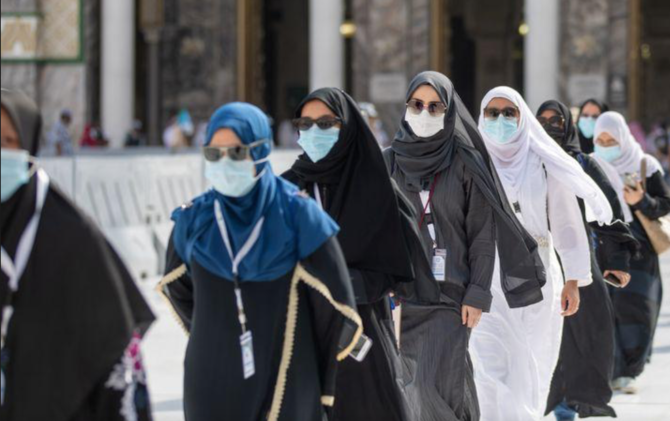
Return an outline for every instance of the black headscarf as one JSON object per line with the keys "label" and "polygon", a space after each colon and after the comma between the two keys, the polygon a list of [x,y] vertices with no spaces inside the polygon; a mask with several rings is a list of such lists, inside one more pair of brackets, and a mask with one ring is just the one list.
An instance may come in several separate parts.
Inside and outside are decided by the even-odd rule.
{"label": "black headscarf", "polygon": [[[4,420],[36,420],[69,421],[99,385],[109,377],[115,364],[119,362],[135,333],[144,334],[153,320],[153,315],[124,265],[95,225],[86,217],[52,184],[49,188],[33,248],[14,300],[15,313],[10,324],[7,340],[8,355],[6,400],[0,411],[0,418]],[[34,212],[37,188],[37,177],[33,176],[28,184],[19,189],[11,199],[2,204],[2,245],[13,259],[22,234]],[[22,146],[32,153],[37,153],[40,129],[40,119],[36,105],[22,94],[2,90],[2,105],[8,112],[19,133]],[[0,302],[6,303],[8,299],[8,279],[3,271],[0,275]]]}
{"label": "black headscarf", "polygon": [[[580,146],[581,150],[586,154],[590,154],[594,152],[593,137],[588,138],[584,136],[581,132],[581,130],[577,129],[578,137],[579,135]],[[609,111],[609,106],[605,103],[596,99],[592,98],[583,102],[581,106],[580,105],[579,117],[576,122],[577,125],[582,113],[587,104],[591,104],[596,105],[601,110],[601,114],[605,112]]]}
{"label": "black headscarf", "polygon": [[573,120],[572,114],[567,106],[559,101],[554,100],[550,100],[543,103],[539,108],[536,115],[539,117],[545,110],[551,110],[564,118],[564,128],[561,138],[555,139],[564,150],[573,156],[579,155],[582,152],[578,132]]}
{"label": "black headscarf", "polygon": [[[422,184],[450,165],[455,156],[459,156],[472,176],[477,186],[493,208],[496,221],[498,252],[500,257],[502,281],[508,303],[512,307],[518,307],[525,304],[515,301],[515,296],[522,296],[530,291],[537,291],[538,285],[544,285],[546,281],[546,272],[539,255],[537,243],[516,218],[476,124],[455,90],[451,81],[444,74],[429,71],[421,73],[414,78],[410,84],[407,95],[407,102],[420,86],[427,85],[433,87],[447,107],[444,129],[429,139],[420,139],[413,134],[404,119],[391,147],[394,153],[397,166],[409,178],[420,180]],[[418,186],[413,182],[409,182],[408,190],[415,191]],[[438,146],[424,145],[434,141]]]}
{"label": "black headscarf", "polygon": [[303,108],[309,101],[318,100],[324,103],[342,122],[339,139],[326,158],[315,163],[304,153],[283,177],[300,185],[316,183],[331,187],[334,192],[325,205],[327,211],[341,227],[338,237],[349,267],[411,278],[413,273],[403,233],[397,199],[380,149],[374,136],[354,100],[342,90],[335,88],[324,88],[311,93],[299,106],[295,116],[300,117]]}

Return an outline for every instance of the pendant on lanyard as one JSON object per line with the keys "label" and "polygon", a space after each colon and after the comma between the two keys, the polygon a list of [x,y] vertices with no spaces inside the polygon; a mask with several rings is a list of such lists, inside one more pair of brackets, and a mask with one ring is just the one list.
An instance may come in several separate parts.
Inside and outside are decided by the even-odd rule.
{"label": "pendant on lanyard", "polygon": [[22,234],[19,241],[16,253],[16,259],[13,261],[3,246],[1,249],[1,266],[2,270],[9,279],[8,286],[8,293],[7,302],[1,303],[2,307],[2,322],[0,332],[0,348],[1,356],[0,375],[1,379],[0,396],[0,405],[4,404],[4,399],[6,386],[5,371],[8,361],[8,350],[5,349],[9,326],[14,313],[13,298],[19,288],[21,279],[24,273],[33,249],[44,205],[48,191],[49,183],[49,176],[41,169],[37,171],[37,194],[35,210],[33,215],[26,228]]}
{"label": "pendant on lanyard", "polygon": [[241,326],[242,334],[240,337],[240,343],[242,354],[243,372],[245,380],[251,378],[255,373],[255,364],[253,346],[253,338],[251,330],[247,330],[247,319],[244,306],[239,276],[239,265],[243,259],[247,256],[259,239],[262,228],[264,224],[264,217],[261,217],[254,228],[250,236],[237,255],[234,255],[228,232],[223,215],[220,201],[215,201],[215,214],[220,233],[227,251],[231,259],[236,303],[238,314],[238,318]]}

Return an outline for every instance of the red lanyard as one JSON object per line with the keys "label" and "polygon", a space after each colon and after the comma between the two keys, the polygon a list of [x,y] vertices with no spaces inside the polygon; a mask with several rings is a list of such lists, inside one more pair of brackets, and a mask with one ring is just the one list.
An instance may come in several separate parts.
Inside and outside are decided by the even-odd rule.
{"label": "red lanyard", "polygon": [[423,212],[420,219],[419,229],[421,229],[423,225],[425,218],[433,197],[436,185],[438,181],[441,174],[442,173],[438,173],[435,177],[431,186],[427,203],[424,207]]}

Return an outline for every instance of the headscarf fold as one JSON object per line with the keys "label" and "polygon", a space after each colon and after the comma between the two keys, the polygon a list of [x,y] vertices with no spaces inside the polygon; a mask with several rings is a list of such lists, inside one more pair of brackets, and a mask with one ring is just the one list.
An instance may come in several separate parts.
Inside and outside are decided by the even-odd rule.
{"label": "headscarf fold", "polygon": [[330,186],[334,192],[325,204],[325,209],[340,225],[341,231],[338,237],[349,267],[409,278],[414,274],[403,232],[397,198],[380,149],[374,135],[355,102],[346,92],[336,88],[323,88],[312,93],[299,105],[295,116],[300,117],[303,108],[309,101],[318,100],[324,103],[342,122],[339,139],[329,154],[316,164],[305,154],[301,155],[292,168],[283,176],[299,184],[314,183]]}
{"label": "headscarf fold", "polygon": [[639,173],[641,170],[641,165],[642,159],[646,158],[647,164],[647,173],[643,176],[648,177],[659,171],[663,174],[663,168],[657,159],[651,155],[645,154],[640,145],[632,135],[624,117],[618,112],[609,111],[601,115],[598,119],[596,123],[594,138],[598,138],[603,133],[607,133],[620,143],[621,151],[621,156],[609,164],[594,154],[599,163],[605,162],[609,167],[613,167],[620,176],[624,176],[630,173]]}
{"label": "headscarf fold", "polygon": [[[586,174],[578,163],[562,149],[557,144],[545,131],[518,92],[508,87],[499,87],[490,91],[482,101],[479,125],[483,138],[501,177],[513,188],[518,189],[521,185],[531,162],[544,166],[547,172],[577,196],[583,199],[587,208],[587,218],[590,222],[596,221],[602,224],[608,224],[612,222],[613,214],[610,204],[602,191],[592,179]],[[484,110],[493,98],[503,98],[508,100],[516,106],[520,113],[519,127],[514,139],[506,144],[501,144],[490,138],[483,129],[484,125]],[[540,160],[530,160],[531,152],[538,156]]]}
{"label": "headscarf fold", "polygon": [[[232,263],[226,249],[215,217],[214,202],[220,202],[234,255],[239,252],[262,217],[266,218],[259,239],[238,268],[241,281],[270,281],[278,279],[292,270],[299,261],[308,257],[338,231],[337,225],[312,202],[301,197],[295,187],[273,174],[269,161],[256,164],[257,173],[262,175],[251,192],[244,197],[234,198],[224,196],[213,189],[195,199],[193,203],[175,211],[172,216],[176,224],[173,236],[175,250],[183,261],[190,265],[193,259],[213,274],[228,280],[233,280]],[[271,150],[272,130],[267,116],[255,106],[244,103],[232,103],[219,108],[211,118],[208,128],[206,145],[210,143],[216,132],[223,129],[232,129],[245,146],[260,140],[269,140],[268,144],[252,149],[252,156],[255,162],[269,157]]]}

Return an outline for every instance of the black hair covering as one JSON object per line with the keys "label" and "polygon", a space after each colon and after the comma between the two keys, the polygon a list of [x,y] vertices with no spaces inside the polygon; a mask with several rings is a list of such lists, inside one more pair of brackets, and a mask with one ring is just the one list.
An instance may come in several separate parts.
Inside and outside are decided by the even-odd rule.
{"label": "black hair covering", "polygon": [[[15,298],[15,312],[10,324],[7,339],[7,385],[5,403],[0,409],[0,420],[35,420],[68,421],[83,406],[120,360],[135,333],[143,335],[154,320],[153,315],[124,264],[93,222],[85,216],[52,184],[49,188],[33,248]],[[21,237],[35,210],[38,178],[33,176],[27,185],[20,188],[0,209],[2,246],[13,259]],[[24,95],[2,90],[2,103],[17,126],[23,147],[33,153],[37,152],[41,120],[36,105]],[[4,305],[10,300],[7,277],[3,271],[0,275],[0,303]]]}
{"label": "black hair covering", "polygon": [[1,94],[1,105],[8,113],[19,135],[22,146],[22,148],[28,151],[33,157],[38,153],[40,136],[42,125],[42,119],[35,103],[23,93],[17,91],[13,91],[2,89]]}
{"label": "black hair covering", "polygon": [[420,86],[427,85],[433,87],[447,107],[444,129],[429,139],[422,139],[414,135],[403,118],[399,130],[391,147],[394,153],[397,165],[409,181],[408,190],[415,191],[438,173],[449,166],[456,155],[460,157],[481,191],[493,208],[496,222],[498,250],[501,263],[501,278],[508,303],[512,308],[529,304],[523,297],[516,301],[515,297],[541,296],[537,286],[546,284],[546,272],[539,255],[537,243],[516,218],[475,122],[458,95],[448,77],[438,72],[429,71],[418,74],[410,84],[407,95],[407,102]]}
{"label": "black hair covering", "polygon": [[568,153],[574,156],[582,152],[578,132],[573,120],[572,114],[567,106],[561,102],[556,100],[550,100],[543,103],[539,108],[536,114],[539,117],[545,110],[551,110],[564,118],[564,129],[562,138],[558,140],[559,145]]}
{"label": "black hair covering", "polygon": [[[581,132],[581,130],[577,130],[578,136],[579,136],[580,146],[581,149],[584,153],[589,154],[593,153],[594,151],[593,137],[589,138],[585,137]],[[601,114],[605,112],[609,111],[609,106],[605,103],[594,98],[590,98],[583,102],[580,108],[579,117],[575,123],[579,123],[579,119],[586,105],[591,104],[596,105],[601,110]]]}
{"label": "black hair covering", "polygon": [[339,88],[323,88],[314,92],[304,99],[297,109],[296,116],[300,116],[303,107],[310,101],[319,100],[329,107],[342,122],[338,141],[325,158],[315,163],[305,154],[301,155],[284,177],[293,182],[314,183],[331,186],[335,192],[327,202],[325,210],[334,218],[341,228],[338,238],[344,252],[349,267],[410,278],[414,275],[403,233],[397,199],[381,151],[375,138],[354,100]]}

